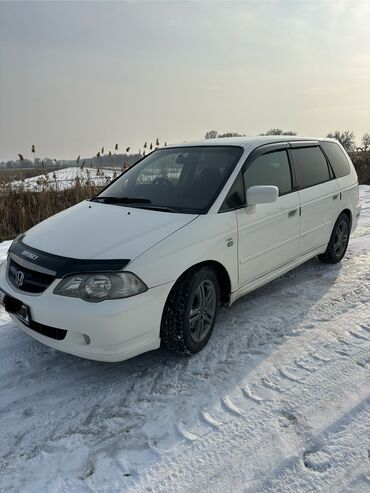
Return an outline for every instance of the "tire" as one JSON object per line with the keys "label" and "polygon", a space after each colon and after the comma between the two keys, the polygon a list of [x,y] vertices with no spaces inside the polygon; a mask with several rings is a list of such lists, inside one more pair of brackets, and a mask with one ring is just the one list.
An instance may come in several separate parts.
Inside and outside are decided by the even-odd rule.
{"label": "tire", "polygon": [[334,226],[327,248],[324,254],[318,255],[318,257],[322,262],[327,263],[334,264],[340,262],[344,256],[346,252],[349,240],[350,232],[350,221],[348,215],[345,213],[341,213],[338,218]]}
{"label": "tire", "polygon": [[216,320],[216,314],[220,297],[220,291],[218,279],[215,271],[209,267],[202,267],[196,270],[191,270],[175,284],[170,293],[163,312],[161,326],[161,339],[170,351],[183,355],[195,354],[204,348],[210,339]]}

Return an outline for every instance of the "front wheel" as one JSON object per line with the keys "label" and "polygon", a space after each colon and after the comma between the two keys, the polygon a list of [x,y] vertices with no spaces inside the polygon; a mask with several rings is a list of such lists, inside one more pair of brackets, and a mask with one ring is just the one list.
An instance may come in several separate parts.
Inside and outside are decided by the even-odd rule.
{"label": "front wheel", "polygon": [[211,336],[215,324],[216,316],[220,295],[219,283],[215,271],[209,267],[203,267],[197,270],[191,271],[178,281],[172,289],[165,306],[162,318],[161,329],[161,338],[164,343],[170,350],[179,354],[193,354],[198,352],[205,347]]}
{"label": "front wheel", "polygon": [[322,262],[334,264],[340,262],[344,256],[346,252],[349,240],[350,232],[350,222],[347,213],[341,213],[337,220],[335,224],[326,250],[324,254],[319,255],[318,257]]}

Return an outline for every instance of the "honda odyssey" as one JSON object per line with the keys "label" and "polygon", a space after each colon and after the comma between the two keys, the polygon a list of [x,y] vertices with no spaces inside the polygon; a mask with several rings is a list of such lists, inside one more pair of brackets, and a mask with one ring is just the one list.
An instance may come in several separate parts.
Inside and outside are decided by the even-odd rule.
{"label": "honda odyssey", "polygon": [[42,222],[14,240],[0,271],[0,301],[18,326],[34,338],[56,349],[86,358],[108,361],[120,361],[159,347],[161,341],[171,350],[181,355],[199,352],[209,341],[215,324],[217,309],[221,304],[229,306],[240,297],[316,256],[325,263],[340,262],[346,251],[350,234],[356,227],[360,212],[358,179],[350,158],[336,140],[284,136],[216,139],[168,146],[154,151],[122,174],[97,195]]}

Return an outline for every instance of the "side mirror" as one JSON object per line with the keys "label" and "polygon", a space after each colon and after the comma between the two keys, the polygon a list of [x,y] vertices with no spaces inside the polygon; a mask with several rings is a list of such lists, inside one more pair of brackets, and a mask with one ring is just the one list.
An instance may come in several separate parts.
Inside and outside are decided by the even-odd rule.
{"label": "side mirror", "polygon": [[272,203],[277,201],[279,195],[279,191],[278,187],[274,186],[269,186],[252,186],[247,189],[246,194],[246,200],[247,206],[250,206],[258,204]]}

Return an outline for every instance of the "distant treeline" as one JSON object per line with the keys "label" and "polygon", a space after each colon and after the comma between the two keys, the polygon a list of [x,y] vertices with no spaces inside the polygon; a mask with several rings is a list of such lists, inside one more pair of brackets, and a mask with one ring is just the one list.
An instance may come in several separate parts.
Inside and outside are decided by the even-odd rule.
{"label": "distant treeline", "polygon": [[[84,166],[91,167],[89,166],[103,167],[126,168],[137,162],[143,156],[162,145],[158,137],[152,142],[144,142],[142,152],[140,148],[137,153],[130,153],[131,146],[123,147],[126,153],[119,153],[120,146],[117,142],[112,149],[107,149],[105,146],[101,147],[94,157],[81,158],[81,155],[72,160],[59,160],[48,157],[41,159],[37,157],[41,151],[33,144],[30,148],[32,159],[25,157],[24,154],[18,153],[18,159],[0,162],[0,168],[21,168],[25,169],[35,167],[39,167],[44,168],[53,166],[58,167]],[[163,146],[167,146],[166,141]]]}

